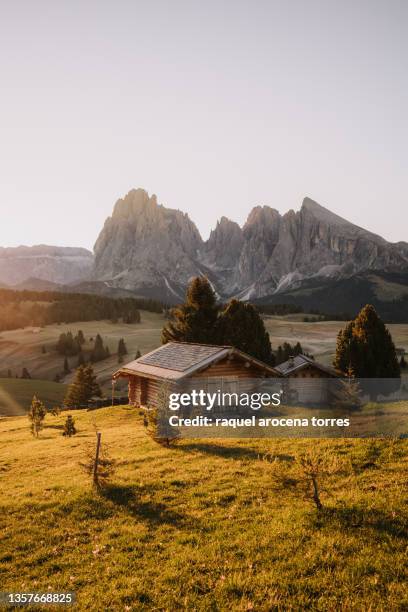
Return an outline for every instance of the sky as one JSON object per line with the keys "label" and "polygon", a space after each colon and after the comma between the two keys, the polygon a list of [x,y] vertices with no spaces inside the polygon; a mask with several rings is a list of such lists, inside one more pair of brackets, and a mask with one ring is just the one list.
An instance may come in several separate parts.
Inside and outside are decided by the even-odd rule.
{"label": "sky", "polygon": [[408,35],[408,3],[404,0],[186,0],[97,0],[0,0],[0,246],[47,244],[92,247],[116,200],[133,188],[142,187],[168,207],[188,212],[205,239],[222,214],[242,224],[253,206],[266,204],[282,212],[300,208],[304,196],[311,197],[332,211],[392,241],[408,240]]}

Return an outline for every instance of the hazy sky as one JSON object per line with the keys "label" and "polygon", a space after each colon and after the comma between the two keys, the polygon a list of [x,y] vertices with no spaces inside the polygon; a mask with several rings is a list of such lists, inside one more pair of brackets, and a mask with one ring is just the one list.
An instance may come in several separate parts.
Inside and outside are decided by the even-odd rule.
{"label": "hazy sky", "polygon": [[408,240],[408,2],[404,0],[268,0],[145,1],[0,0],[0,246],[40,243],[91,247],[116,200],[137,186],[157,195],[160,203],[187,211],[205,237],[222,214],[242,223],[254,204],[268,204],[282,212],[299,207],[305,194],[352,221],[392,240]]}

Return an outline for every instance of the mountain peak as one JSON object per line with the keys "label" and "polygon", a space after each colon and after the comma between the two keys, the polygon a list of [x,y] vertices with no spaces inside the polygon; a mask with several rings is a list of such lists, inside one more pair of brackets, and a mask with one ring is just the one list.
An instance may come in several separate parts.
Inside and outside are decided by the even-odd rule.
{"label": "mountain peak", "polygon": [[113,212],[113,216],[126,217],[135,213],[143,210],[156,208],[158,205],[156,196],[154,194],[150,197],[147,191],[141,188],[131,189],[124,198],[120,198],[115,204]]}
{"label": "mountain peak", "polygon": [[329,224],[334,225],[352,226],[353,224],[345,219],[339,216],[310,198],[309,197],[305,197],[302,203],[301,212],[306,211],[312,214],[317,220],[322,221]]}
{"label": "mountain peak", "polygon": [[280,219],[280,214],[277,210],[266,205],[256,205],[250,212],[248,216],[245,224],[244,229],[254,224],[259,224],[270,223]]}

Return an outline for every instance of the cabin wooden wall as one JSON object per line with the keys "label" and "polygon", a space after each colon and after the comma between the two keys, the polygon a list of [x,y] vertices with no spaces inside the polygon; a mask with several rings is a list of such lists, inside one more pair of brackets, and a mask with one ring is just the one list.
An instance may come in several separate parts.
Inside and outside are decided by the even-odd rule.
{"label": "cabin wooden wall", "polygon": [[[180,392],[187,391],[190,385],[192,389],[197,386],[193,381],[200,380],[200,385],[211,391],[217,390],[242,393],[251,391],[254,386],[252,380],[255,379],[264,378],[264,371],[250,364],[249,367],[245,367],[245,361],[238,359],[227,359],[227,358],[199,372],[193,374],[190,378],[191,386],[188,380],[179,387]],[[147,401],[145,405],[153,407],[157,405],[158,395],[163,384],[162,381],[146,377],[145,380],[147,385],[146,394]],[[136,375],[134,376],[129,376],[129,403],[139,406],[141,397],[141,377]]]}
{"label": "cabin wooden wall", "polygon": [[133,405],[137,404],[138,398],[138,390],[139,392],[138,383],[138,377],[134,376],[130,376],[128,380],[128,392],[129,404],[133,404]]}
{"label": "cabin wooden wall", "polygon": [[315,367],[311,366],[310,367],[304,368],[297,372],[291,373],[289,377],[292,378],[332,378],[329,374]]}
{"label": "cabin wooden wall", "polygon": [[286,380],[289,388],[291,392],[294,392],[301,403],[312,404],[322,404],[328,401],[329,393],[328,379],[332,378],[329,374],[311,366],[310,367],[304,368],[298,372],[291,374]]}
{"label": "cabin wooden wall", "polygon": [[258,378],[263,377],[263,370],[250,364],[249,367],[245,367],[245,362],[240,359],[230,359],[226,358],[223,360],[218,362],[199,372],[193,374],[191,378],[210,377],[232,377],[237,376],[241,378]]}
{"label": "cabin wooden wall", "polygon": [[141,377],[134,375],[136,376],[129,376],[128,389],[129,403],[137,406],[141,406],[142,384],[146,384],[145,395],[146,399],[144,406],[152,407],[157,406],[157,398],[163,382],[158,380]]}

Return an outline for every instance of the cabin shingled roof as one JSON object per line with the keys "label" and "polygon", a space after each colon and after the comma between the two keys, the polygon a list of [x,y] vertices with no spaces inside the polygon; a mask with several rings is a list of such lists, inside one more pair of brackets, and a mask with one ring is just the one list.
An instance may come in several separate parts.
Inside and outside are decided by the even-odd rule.
{"label": "cabin shingled roof", "polygon": [[194,343],[170,342],[135,360],[123,365],[120,369],[113,374],[113,379],[122,376],[136,375],[171,380],[179,380],[205,368],[218,361],[230,356],[235,355],[261,369],[277,375],[276,369],[262,362],[231,346],[218,346]]}
{"label": "cabin shingled roof", "polygon": [[172,342],[164,345],[152,352],[144,356],[140,357],[137,361],[143,364],[173,370],[180,372],[186,371],[210,357],[217,355],[229,347],[197,344],[181,343]]}
{"label": "cabin shingled roof", "polygon": [[287,376],[296,371],[308,366],[314,367],[332,376],[338,375],[334,369],[324,365],[317,362],[313,359],[302,354],[299,354],[276,366],[275,365],[275,369],[283,376]]}

